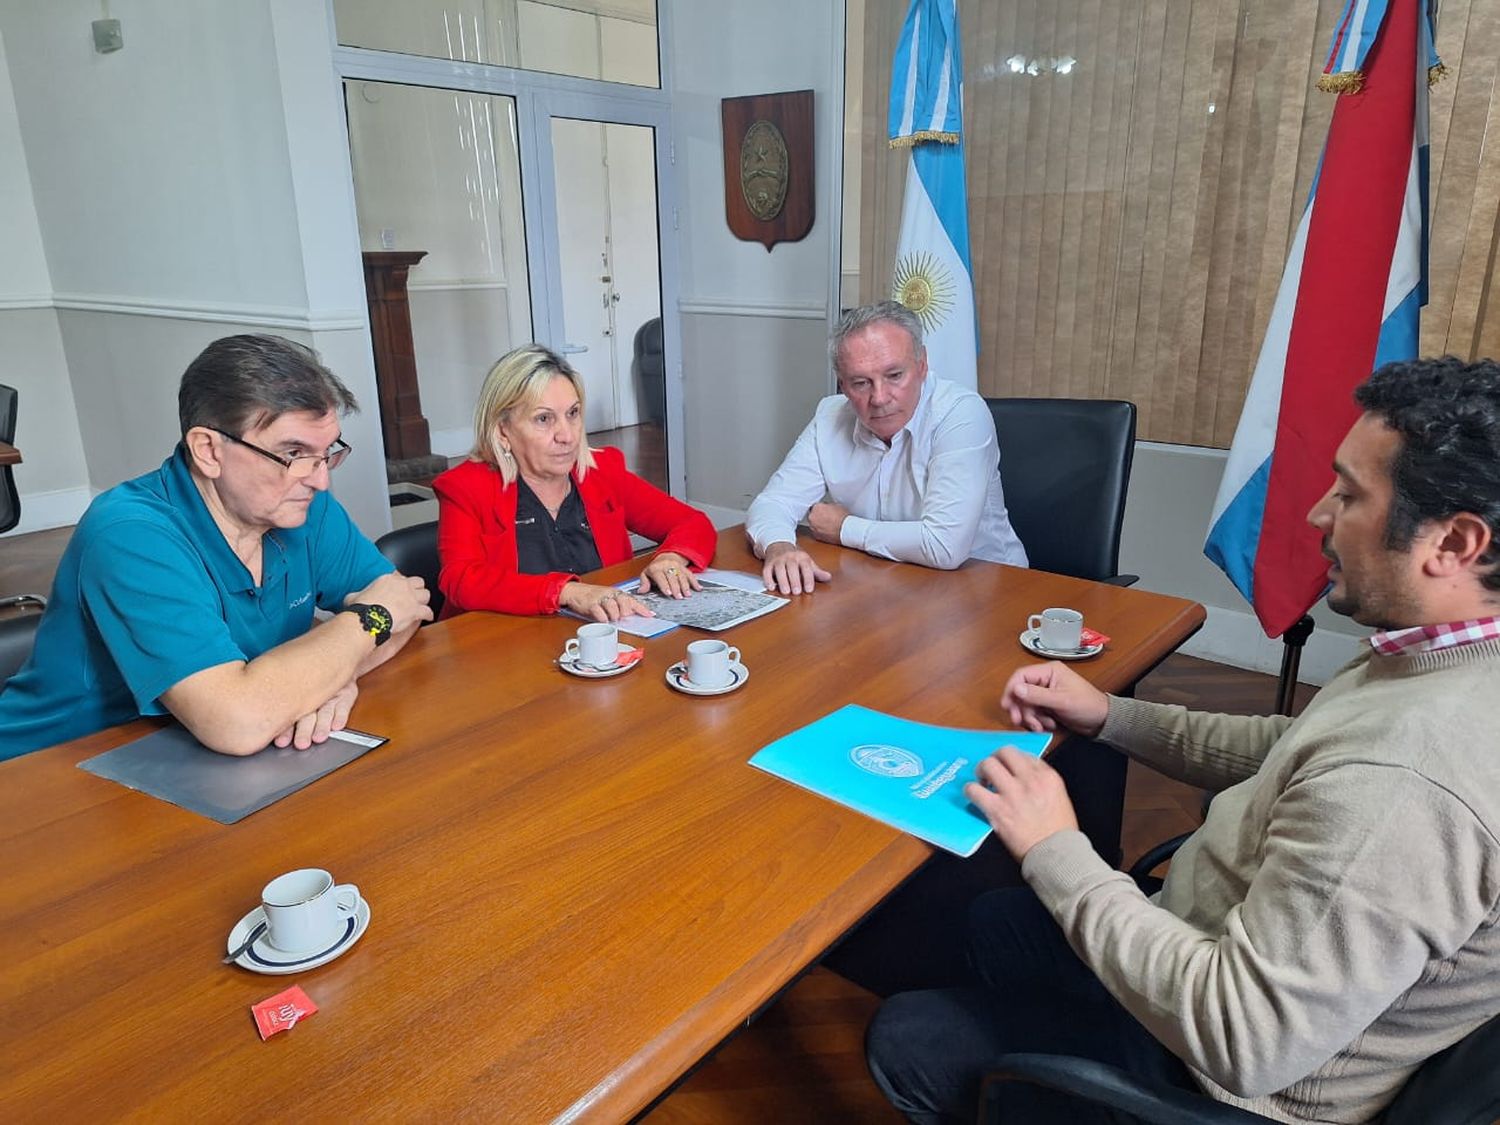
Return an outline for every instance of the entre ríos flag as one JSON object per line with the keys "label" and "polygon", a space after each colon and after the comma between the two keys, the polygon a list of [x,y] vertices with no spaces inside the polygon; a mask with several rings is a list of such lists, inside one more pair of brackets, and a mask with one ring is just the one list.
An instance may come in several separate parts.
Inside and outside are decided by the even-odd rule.
{"label": "entre r\u00edos flag", "polygon": [[1441,71],[1433,49],[1437,0],[1348,0],[1320,86],[1339,96],[1308,203],[1296,233],[1216,500],[1205,551],[1250,602],[1268,636],[1280,636],[1310,608],[1326,587],[1327,566],[1317,532],[1305,522],[1306,513],[1329,486],[1334,450],[1358,414],[1351,391],[1379,365],[1417,356],[1419,308],[1425,304],[1428,195],[1428,85]]}

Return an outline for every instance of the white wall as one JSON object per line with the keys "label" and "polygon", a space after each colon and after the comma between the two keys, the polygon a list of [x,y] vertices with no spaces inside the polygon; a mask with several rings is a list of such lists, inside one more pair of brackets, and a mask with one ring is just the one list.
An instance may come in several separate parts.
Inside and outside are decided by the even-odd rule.
{"label": "white wall", "polygon": [[100,490],[159,464],[175,440],[175,388],[184,365],[206,341],[237,331],[275,331],[317,347],[368,409],[345,426],[350,442],[363,452],[339,471],[335,489],[368,532],[388,527],[373,371],[365,335],[365,310],[341,113],[324,7],[299,0],[180,2],[141,0],[115,6],[126,48],[109,56],[94,53],[88,23],[99,14],[92,4],[0,0],[0,34],[4,34],[22,140],[92,487]]}
{"label": "white wall", "polygon": [[[681,297],[688,496],[697,502],[742,509],[762,486],[830,386],[826,356],[832,239],[838,237],[835,164],[842,134],[842,5],[776,0],[744,5],[729,0],[671,0],[671,53],[674,134],[681,189]],[[814,92],[816,218],[810,234],[800,242],[777,244],[772,251],[732,236],[725,219],[720,99],[727,97],[812,88]]]}
{"label": "white wall", "polygon": [[0,264],[0,380],[19,391],[16,444],[25,459],[14,471],[18,488],[23,494],[22,521],[11,535],[70,523],[88,502],[87,471],[56,313],[52,306],[52,288],[8,67],[5,39],[0,34]]}

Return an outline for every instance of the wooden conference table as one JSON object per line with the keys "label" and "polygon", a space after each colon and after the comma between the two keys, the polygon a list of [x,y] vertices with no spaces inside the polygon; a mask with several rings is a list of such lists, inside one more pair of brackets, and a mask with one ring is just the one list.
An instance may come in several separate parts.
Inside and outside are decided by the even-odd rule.
{"label": "wooden conference table", "polygon": [[[389,736],[389,744],[232,827],[219,824],[78,770],[74,764],[154,728],[143,720],[0,765],[0,1103],[8,1120],[353,1118],[369,1120],[626,1121],[759,1009],[931,855],[926,845],[745,765],[757,748],[850,701],[931,723],[975,728],[1008,726],[996,700],[1008,673],[1031,658],[1016,643],[1028,614],[1059,603],[1079,608],[1114,644],[1079,670],[1106,690],[1129,686],[1202,624],[1202,607],[1168,597],[983,563],[945,574],[814,544],[834,583],[729,633],[752,675],[737,693],[696,699],[670,691],[662,677],[695,634],[683,629],[646,642],[643,664],[617,679],[584,682],[552,665],[577,621],[470,614],[423,630],[399,656],[363,681],[353,725]],[[227,934],[274,874],[316,865],[360,886],[373,914],[369,932],[342,958],[295,977],[258,976],[221,963]],[[248,1006],[297,983],[321,1009],[291,1031],[260,1042]],[[717,566],[754,570],[739,528],[723,534]],[[639,562],[605,572],[623,579]]]}
{"label": "wooden conference table", "polygon": [[18,450],[12,445],[0,440],[0,467],[18,464],[22,462],[22,458]]}

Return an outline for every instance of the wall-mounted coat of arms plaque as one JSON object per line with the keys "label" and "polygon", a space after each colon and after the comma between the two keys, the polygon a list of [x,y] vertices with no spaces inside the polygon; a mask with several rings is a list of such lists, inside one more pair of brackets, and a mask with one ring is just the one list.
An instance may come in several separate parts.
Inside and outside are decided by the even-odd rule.
{"label": "wall-mounted coat of arms plaque", "polygon": [[721,105],[724,155],[726,217],[730,229],[739,239],[761,242],[769,251],[777,242],[802,240],[810,231],[814,217],[813,90],[722,99]]}

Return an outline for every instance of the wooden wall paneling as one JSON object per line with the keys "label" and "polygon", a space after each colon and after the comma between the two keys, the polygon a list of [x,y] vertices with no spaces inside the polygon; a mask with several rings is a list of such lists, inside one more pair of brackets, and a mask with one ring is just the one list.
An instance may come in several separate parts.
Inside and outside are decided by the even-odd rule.
{"label": "wooden wall paneling", "polygon": [[[1456,83],[1443,158],[1443,170],[1434,208],[1437,249],[1431,275],[1439,306],[1429,314],[1431,334],[1424,330],[1423,342],[1432,341],[1431,351],[1473,357],[1479,341],[1479,309],[1490,273],[1500,170],[1489,125],[1497,120],[1496,82],[1497,70],[1496,50],[1500,50],[1500,15],[1491,4],[1469,8],[1462,60],[1444,81]],[[1442,311],[1445,306],[1450,310],[1444,332]]]}
{"label": "wooden wall paneling", "polygon": [[[1148,439],[1228,446],[1233,434],[1337,99],[1314,90],[1341,0],[1058,0],[963,0],[972,249],[981,344],[980,387],[985,394],[1131,397],[1141,408],[1140,434]],[[1500,121],[1495,91],[1500,50],[1500,7],[1448,0],[1439,29],[1439,49],[1453,74],[1432,91],[1432,303],[1424,316],[1423,351],[1468,354],[1500,348],[1500,297],[1492,283],[1500,218],[1500,145],[1485,145],[1490,121]],[[885,281],[893,254],[902,184],[892,167],[866,164],[866,208],[862,270]],[[867,30],[867,87],[882,119],[866,111],[882,148],[888,69],[904,6],[898,0],[872,0]],[[1080,61],[1072,75],[1011,75],[1006,62],[1014,54],[1047,60],[1070,53]]]}
{"label": "wooden wall paneling", "polygon": [[[1474,188],[1468,211],[1463,253],[1454,294],[1454,317],[1449,331],[1448,350],[1466,358],[1475,358],[1487,354],[1481,347],[1483,334],[1482,317],[1493,281],[1497,226],[1500,222],[1500,147],[1497,136],[1487,136],[1481,147],[1477,170],[1473,178]],[[1500,121],[1500,89],[1496,85],[1493,54],[1485,59],[1490,68],[1486,125],[1479,126],[1488,133],[1487,123]]]}
{"label": "wooden wall paneling", "polygon": [[1190,84],[1196,81],[1200,61],[1194,57],[1193,28],[1204,26],[1200,14],[1213,0],[1201,0],[1197,3],[1169,6],[1162,87],[1158,90],[1158,141],[1153,147],[1153,180],[1149,272],[1145,317],[1147,329],[1140,338],[1146,347],[1137,349],[1136,379],[1150,387],[1149,435],[1157,440],[1171,440],[1174,398],[1181,387],[1175,367],[1177,357],[1173,333],[1182,294],[1183,236],[1190,233],[1194,217],[1191,181],[1196,178],[1205,115],[1184,113],[1188,99],[1198,100]]}
{"label": "wooden wall paneling", "polygon": [[[1045,145],[1047,98],[1046,86],[1036,80],[1015,76],[1011,84],[1024,108],[1022,128],[1012,134],[1012,143],[1021,175],[1021,190],[1009,196],[1017,205],[1015,257],[1008,260],[1017,280],[1013,310],[1018,395],[1033,395],[1038,388],[1035,379],[1036,366],[1039,259],[1042,237],[1042,199],[1048,154]],[[1022,54],[1030,58],[1038,54],[1047,32],[1043,25],[1050,6],[1042,0],[1026,0],[1020,40]]]}
{"label": "wooden wall paneling", "polygon": [[1107,138],[1101,241],[1098,260],[1100,291],[1096,304],[1095,347],[1098,371],[1107,397],[1132,398],[1129,383],[1118,374],[1114,331],[1122,299],[1122,280],[1125,274],[1127,185],[1139,48],[1145,26],[1145,13],[1139,4],[1121,4],[1112,48],[1110,130]]}
{"label": "wooden wall paneling", "polygon": [[1023,3],[998,5],[996,79],[985,95],[991,105],[997,107],[993,130],[984,138],[989,147],[992,175],[986,207],[986,239],[974,252],[985,261],[984,272],[990,280],[989,306],[993,310],[980,346],[994,339],[999,362],[993,367],[997,393],[1012,394],[1017,384],[1017,333],[1013,315],[1017,281],[1011,260],[1019,234],[1019,214],[1014,211],[1014,186],[1024,174],[1024,169],[1016,164],[1020,154],[1013,145],[1012,135],[1021,116],[1021,92],[1006,67],[1006,59],[1020,48],[1020,21]]}
{"label": "wooden wall paneling", "polygon": [[[1200,278],[1203,291],[1198,330],[1191,340],[1185,338],[1181,363],[1187,370],[1213,372],[1215,385],[1225,377],[1225,336],[1231,292],[1237,271],[1229,267],[1241,260],[1235,253],[1247,218],[1243,178],[1251,126],[1252,99],[1246,93],[1253,88],[1256,67],[1247,36],[1241,36],[1246,24],[1243,0],[1238,0],[1230,11],[1221,13],[1216,35],[1212,127],[1221,131],[1212,159],[1205,159],[1205,172],[1214,178],[1205,194],[1218,200],[1212,222],[1206,225],[1201,244],[1194,249],[1193,274]],[[1198,432],[1213,426],[1222,391],[1205,379],[1196,380],[1189,431]]]}
{"label": "wooden wall paneling", "polygon": [[[1468,349],[1457,341],[1465,337],[1463,298],[1459,294],[1460,273],[1465,256],[1469,253],[1470,222],[1476,187],[1475,171],[1479,164],[1494,72],[1494,59],[1482,60],[1471,50],[1439,86],[1448,85],[1454,89],[1444,92],[1446,128],[1442,148],[1436,153],[1429,178],[1434,218],[1429,260],[1430,302],[1423,315],[1423,350],[1464,354]],[[1482,37],[1483,17],[1470,8],[1465,14],[1468,18],[1460,27],[1466,47],[1476,47],[1474,31]],[[1476,15],[1481,27],[1474,27]]]}
{"label": "wooden wall paneling", "polygon": [[1224,136],[1221,120],[1207,109],[1219,99],[1219,28],[1226,18],[1233,21],[1235,0],[1191,5],[1181,106],[1182,138],[1177,147],[1172,200],[1172,217],[1168,259],[1169,274],[1164,284],[1158,365],[1172,373],[1171,385],[1163,403],[1162,422],[1169,434],[1180,434],[1190,426],[1198,391],[1198,361],[1206,296],[1206,266],[1220,201],[1217,192]]}
{"label": "wooden wall paneling", "polygon": [[1016,186],[1025,174],[1018,162],[1023,155],[1013,141],[1025,90],[1018,90],[1005,61],[1022,46],[1021,17],[1025,4],[1000,4],[996,27],[996,79],[986,91],[985,99],[994,110],[993,128],[984,135],[992,171],[985,207],[986,218],[984,242],[973,247],[976,258],[982,260],[989,291],[986,301],[991,314],[983,324],[982,349],[993,343],[997,362],[988,366],[995,382],[988,393],[1016,394],[1018,333],[1014,318],[1017,278],[1012,259],[1018,245],[1020,216],[1015,207]]}
{"label": "wooden wall paneling", "polygon": [[[1451,318],[1455,272],[1451,267],[1460,259],[1468,224],[1450,222],[1447,208],[1439,204],[1443,196],[1443,180],[1456,95],[1469,66],[1453,68],[1444,79],[1429,88],[1429,188],[1432,205],[1432,222],[1429,241],[1429,303],[1421,317],[1422,350],[1426,354],[1440,354],[1450,351],[1447,339]],[[1441,10],[1439,41],[1441,53],[1448,67],[1463,59],[1468,45],[1468,34],[1472,5],[1470,0],[1449,0]]]}
{"label": "wooden wall paneling", "polygon": [[1069,75],[1060,77],[1070,87],[1064,141],[1066,156],[1059,247],[1055,329],[1050,352],[1056,392],[1069,397],[1087,397],[1089,376],[1075,360],[1075,346],[1085,298],[1084,280],[1079,269],[1086,209],[1094,89],[1100,84],[1098,38],[1100,26],[1100,0],[1073,0],[1065,6],[1064,25],[1072,33],[1059,37],[1057,56],[1078,59]]}
{"label": "wooden wall paneling", "polygon": [[998,232],[993,228],[992,214],[997,196],[997,180],[1005,174],[1005,163],[993,159],[994,140],[1000,126],[993,89],[1003,78],[1004,64],[998,22],[999,5],[983,5],[960,18],[970,21],[973,31],[964,33],[966,68],[975,78],[965,88],[965,139],[970,199],[970,234],[976,320],[980,331],[976,381],[981,394],[992,395],[1000,384],[1000,367],[1009,362],[1004,341],[994,334],[999,269],[993,255],[981,251]]}
{"label": "wooden wall paneling", "polygon": [[1077,5],[1070,0],[1054,0],[1043,13],[1043,32],[1037,42],[1037,57],[1041,73],[1032,83],[1041,88],[1043,109],[1043,168],[1041,194],[1041,223],[1038,235],[1036,336],[1038,343],[1034,359],[1032,382],[1033,393],[1066,394],[1066,384],[1059,385],[1059,368],[1055,361],[1061,270],[1063,207],[1069,162],[1068,130],[1073,93],[1072,75],[1062,76],[1051,69],[1064,41],[1072,41]]}
{"label": "wooden wall paneling", "polygon": [[1079,129],[1086,155],[1079,195],[1083,206],[1078,250],[1074,256],[1074,290],[1077,294],[1077,314],[1070,335],[1071,390],[1080,398],[1103,398],[1107,384],[1106,357],[1100,355],[1100,322],[1107,305],[1107,284],[1102,272],[1116,266],[1106,258],[1109,253],[1106,219],[1110,174],[1110,125],[1113,119],[1113,105],[1125,6],[1098,0],[1087,8],[1085,20],[1095,32],[1080,42],[1079,65],[1089,69],[1089,98],[1085,103],[1088,116]]}
{"label": "wooden wall paneling", "polygon": [[1140,434],[1146,403],[1141,402],[1129,374],[1135,363],[1137,318],[1140,309],[1154,104],[1148,93],[1159,79],[1165,16],[1165,0],[1150,0],[1141,5],[1133,52],[1124,101],[1126,116],[1122,124],[1124,147],[1120,154],[1121,180],[1119,198],[1117,267],[1114,272],[1109,346],[1108,373],[1111,383],[1143,409],[1137,420]]}

